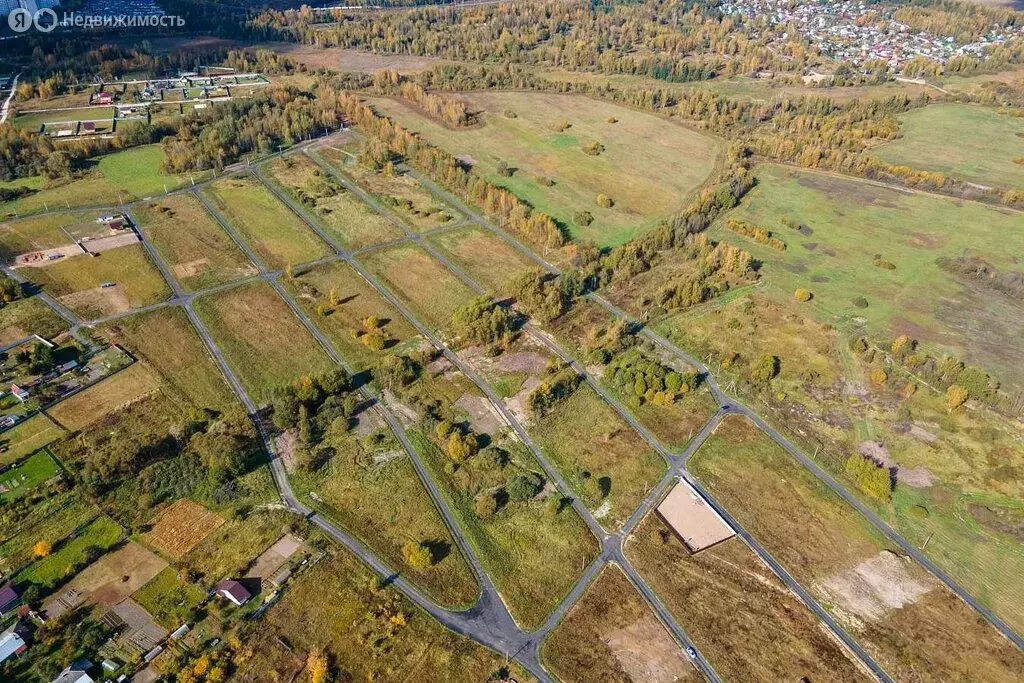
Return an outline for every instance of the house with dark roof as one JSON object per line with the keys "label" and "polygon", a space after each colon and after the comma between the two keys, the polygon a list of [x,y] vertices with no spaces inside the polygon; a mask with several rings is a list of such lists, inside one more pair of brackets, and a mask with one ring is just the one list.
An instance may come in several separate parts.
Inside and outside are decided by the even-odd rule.
{"label": "house with dark roof", "polygon": [[92,667],[92,663],[87,660],[81,659],[75,661],[55,678],[51,683],[95,683],[93,679],[86,672]]}
{"label": "house with dark roof", "polygon": [[252,597],[250,592],[238,581],[231,579],[226,579],[215,585],[215,592],[230,601],[236,605],[240,606],[246,603]]}
{"label": "house with dark roof", "polygon": [[8,582],[0,587],[0,617],[4,617],[10,613],[15,611],[21,602],[21,598],[11,582]]}

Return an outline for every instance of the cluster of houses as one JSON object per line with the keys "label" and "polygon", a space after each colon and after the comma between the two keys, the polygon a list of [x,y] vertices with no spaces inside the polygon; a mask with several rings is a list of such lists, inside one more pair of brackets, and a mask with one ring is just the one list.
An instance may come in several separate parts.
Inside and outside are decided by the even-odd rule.
{"label": "cluster of houses", "polygon": [[[861,0],[818,0],[796,3],[786,0],[728,0],[719,6],[723,13],[753,19],[765,19],[773,27],[796,26],[801,35],[817,46],[822,55],[860,66],[869,61],[882,60],[894,71],[899,73],[906,62],[919,56],[943,63],[958,55],[968,55],[984,60],[989,47],[1001,44],[1013,38],[1024,36],[1024,26],[1003,27],[994,25],[987,35],[975,42],[960,43],[952,36],[941,37],[909,27],[892,18],[894,8]],[[783,41],[792,38],[784,32],[779,38]]]}

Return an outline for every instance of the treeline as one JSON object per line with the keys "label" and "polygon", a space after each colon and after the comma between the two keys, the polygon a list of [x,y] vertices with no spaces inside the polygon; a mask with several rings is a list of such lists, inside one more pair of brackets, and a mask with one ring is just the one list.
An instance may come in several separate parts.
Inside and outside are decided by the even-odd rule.
{"label": "treeline", "polygon": [[373,90],[378,94],[397,96],[417,106],[430,116],[454,127],[464,127],[477,122],[464,102],[451,97],[428,92],[422,85],[401,75],[396,71],[385,69],[375,73],[373,79]]}
{"label": "treeline", "polygon": [[182,117],[173,135],[165,138],[162,143],[166,158],[162,169],[170,174],[214,168],[220,169],[252,152],[265,153],[274,151],[281,145],[291,144],[308,137],[337,129],[341,123],[344,107],[340,93],[328,87],[319,88],[316,96],[288,87],[265,86],[250,98],[233,100],[187,114]]}
{"label": "treeline", "polygon": [[511,192],[496,186],[469,171],[451,155],[422,141],[414,134],[387,118],[379,115],[361,101],[358,95],[346,93],[339,96],[339,103],[347,119],[378,140],[390,151],[402,158],[471,204],[478,206],[505,228],[536,245],[558,247],[566,243],[565,234],[550,216],[533,209]]}
{"label": "treeline", "polygon": [[778,251],[785,251],[787,247],[785,242],[779,238],[774,236],[771,231],[761,226],[754,225],[740,220],[730,218],[726,223],[726,227],[730,230],[740,235],[748,237],[761,244],[764,244]]}

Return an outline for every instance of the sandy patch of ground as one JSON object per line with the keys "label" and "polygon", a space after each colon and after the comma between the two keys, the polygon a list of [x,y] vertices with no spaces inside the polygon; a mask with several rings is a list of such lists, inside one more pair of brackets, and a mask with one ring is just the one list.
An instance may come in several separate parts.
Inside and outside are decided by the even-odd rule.
{"label": "sandy patch of ground", "polygon": [[596,519],[602,519],[606,517],[611,513],[612,509],[611,502],[606,500],[595,510],[593,512],[593,517]]}
{"label": "sandy patch of ground", "polygon": [[909,429],[909,433],[916,438],[927,443],[935,442],[938,438],[938,435],[927,429],[923,426],[917,423],[912,423]]}
{"label": "sandy patch of ground", "polygon": [[935,476],[926,467],[920,466],[912,468],[897,468],[897,478],[898,482],[914,488],[927,488],[932,486],[935,481]]}
{"label": "sandy patch of ground", "polygon": [[396,450],[398,449],[373,454],[373,464],[378,467],[392,461],[406,456],[406,452],[403,450]]}
{"label": "sandy patch of ground", "polygon": [[206,258],[202,258],[191,261],[174,265],[173,270],[176,277],[180,279],[182,278],[193,277],[199,274],[209,266],[210,261]]}
{"label": "sandy patch of ground", "polygon": [[872,460],[880,466],[890,468],[896,465],[889,450],[882,441],[862,441],[858,447],[858,452],[863,456]]}
{"label": "sandy patch of ground", "polygon": [[427,364],[426,368],[432,376],[437,376],[449,371],[453,368],[453,365],[446,356],[441,356]]}
{"label": "sandy patch of ground", "polygon": [[385,391],[383,396],[385,404],[392,410],[404,426],[410,426],[419,421],[419,414],[412,408],[400,402],[397,397],[391,391]]}
{"label": "sandy patch of ground", "polygon": [[454,402],[454,406],[468,413],[473,431],[494,436],[505,426],[505,422],[490,400],[484,397],[467,394],[463,394]]}
{"label": "sandy patch of ground", "polygon": [[548,357],[540,353],[529,351],[520,351],[518,352],[506,353],[499,356],[495,359],[495,366],[502,371],[507,372],[523,372],[532,375],[542,375],[546,370],[548,362]]}
{"label": "sandy patch of ground", "polygon": [[139,241],[138,234],[132,231],[119,234],[100,237],[81,241],[83,248],[92,253],[97,253],[114,249],[125,246],[129,246]]}
{"label": "sandy patch of ground", "polygon": [[351,431],[361,438],[376,432],[384,426],[384,419],[376,409],[369,408],[362,411],[354,417],[355,424]]}
{"label": "sandy patch of ground", "polygon": [[912,573],[914,565],[910,559],[902,557],[890,551],[883,551],[873,557],[851,568],[842,571],[825,580],[819,586],[839,612],[855,622],[876,621],[892,610],[914,603],[935,587],[924,580],[915,578]]}
{"label": "sandy patch of ground", "polygon": [[272,577],[277,570],[303,546],[303,539],[291,534],[285,534],[254,561],[245,578],[257,578],[261,580],[266,580]]}
{"label": "sandy patch of ground", "polygon": [[675,642],[669,635],[655,616],[648,613],[630,625],[607,634],[605,641],[622,668],[633,681],[647,683],[669,683],[689,678],[693,671],[692,667]]}
{"label": "sandy patch of ground", "polygon": [[516,418],[525,426],[531,425],[533,421],[528,402],[529,397],[536,388],[542,383],[541,380],[535,377],[529,377],[525,381],[520,391],[510,398],[506,399],[506,405]]}
{"label": "sandy patch of ground", "polygon": [[298,432],[294,429],[290,429],[277,436],[275,440],[275,446],[279,457],[283,462],[287,472],[293,472],[296,466],[296,451],[299,445]]}
{"label": "sandy patch of ground", "polygon": [[97,309],[102,315],[111,315],[129,310],[131,306],[127,295],[119,283],[109,287],[97,287],[66,295],[60,297],[61,302],[69,308]]}

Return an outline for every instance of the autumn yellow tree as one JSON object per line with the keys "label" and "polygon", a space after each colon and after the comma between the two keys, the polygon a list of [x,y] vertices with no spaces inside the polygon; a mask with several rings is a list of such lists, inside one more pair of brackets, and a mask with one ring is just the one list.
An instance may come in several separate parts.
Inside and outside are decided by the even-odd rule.
{"label": "autumn yellow tree", "polygon": [[53,547],[51,542],[45,540],[41,540],[36,542],[33,548],[34,555],[39,558],[48,556],[52,551]]}
{"label": "autumn yellow tree", "polygon": [[966,402],[969,396],[968,390],[962,386],[954,384],[948,388],[946,396],[947,407],[950,411],[954,410]]}
{"label": "autumn yellow tree", "polygon": [[307,658],[307,667],[309,674],[310,683],[326,683],[328,676],[328,664],[327,659],[323,651],[319,649],[314,649],[309,654]]}

